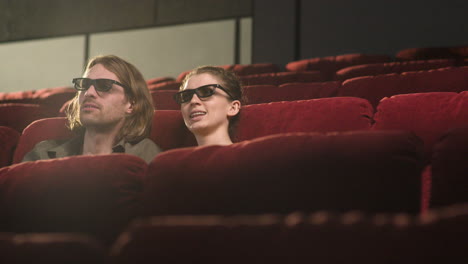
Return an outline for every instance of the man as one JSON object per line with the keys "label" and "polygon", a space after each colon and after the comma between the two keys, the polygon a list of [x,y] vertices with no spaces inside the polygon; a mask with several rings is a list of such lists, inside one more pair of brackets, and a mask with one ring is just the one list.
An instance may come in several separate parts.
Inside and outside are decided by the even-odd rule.
{"label": "man", "polygon": [[152,103],[152,99],[142,74],[131,64],[116,56],[109,55],[107,56],[97,56],[89,61],[82,78],[73,79],[74,87],[78,92],[68,107],[67,114],[70,129],[78,135],[69,141],[57,140],[47,140],[39,143],[24,157],[23,161],[30,161],[80,155],[93,155],[117,153],[125,153],[138,156],[149,162],[162,150],[148,138],[151,126],[154,109]]}

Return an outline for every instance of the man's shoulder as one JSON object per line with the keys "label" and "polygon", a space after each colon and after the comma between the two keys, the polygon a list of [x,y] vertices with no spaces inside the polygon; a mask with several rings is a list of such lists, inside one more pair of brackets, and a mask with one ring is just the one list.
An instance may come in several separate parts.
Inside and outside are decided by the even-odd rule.
{"label": "man's shoulder", "polygon": [[59,146],[63,144],[69,140],[65,139],[58,139],[60,140],[55,139],[51,139],[49,140],[45,140],[38,143],[34,146],[33,150],[48,150]]}
{"label": "man's shoulder", "polygon": [[129,143],[125,144],[125,153],[130,154],[132,154],[138,156],[142,158],[148,162],[152,160],[155,156],[161,152],[162,152],[162,149],[150,139],[149,138],[145,138],[140,141],[136,143],[133,144]]}
{"label": "man's shoulder", "polygon": [[47,159],[54,158],[52,157],[51,157],[49,152],[53,150],[54,150],[55,153],[57,149],[61,149],[61,147],[65,144],[71,140],[69,139],[51,139],[49,140],[45,140],[38,143],[34,146],[32,150],[25,155],[22,161],[31,161]]}

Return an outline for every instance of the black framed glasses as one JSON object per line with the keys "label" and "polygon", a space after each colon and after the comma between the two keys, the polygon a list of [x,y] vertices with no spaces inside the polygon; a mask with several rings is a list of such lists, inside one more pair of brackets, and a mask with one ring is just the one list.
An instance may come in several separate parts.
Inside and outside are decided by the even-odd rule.
{"label": "black framed glasses", "polygon": [[129,90],[126,86],[117,81],[110,79],[101,79],[79,78],[74,78],[72,81],[73,85],[74,83],[74,88],[79,91],[86,91],[93,85],[98,92],[107,92],[111,89],[113,84],[116,84],[122,87],[127,90]]}
{"label": "black framed glasses", "polygon": [[193,95],[195,94],[200,98],[206,98],[211,96],[215,93],[215,89],[218,88],[222,90],[227,93],[230,98],[234,100],[234,98],[229,91],[228,91],[220,85],[218,84],[207,84],[209,85],[204,85],[199,87],[195,89],[189,89],[181,91],[173,95],[174,100],[179,104],[182,104],[188,102],[192,99]]}

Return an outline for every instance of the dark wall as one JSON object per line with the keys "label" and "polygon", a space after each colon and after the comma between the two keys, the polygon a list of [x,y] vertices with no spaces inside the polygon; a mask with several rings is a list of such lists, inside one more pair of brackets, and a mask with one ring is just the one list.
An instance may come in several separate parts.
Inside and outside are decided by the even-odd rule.
{"label": "dark wall", "polygon": [[434,0],[388,0],[384,1],[364,0],[343,1],[331,0],[318,0],[310,1],[304,0],[302,4],[301,15],[301,32],[300,57],[304,58],[357,52],[380,53],[393,55],[397,50],[414,47],[448,46],[468,44],[468,0],[448,0],[444,1]]}
{"label": "dark wall", "polygon": [[255,0],[254,8],[253,45],[253,62],[262,62],[271,57],[270,61],[282,65],[288,61],[314,57],[328,56],[349,53],[361,53],[394,55],[396,51],[405,48],[468,45],[468,0],[447,0],[443,1],[435,0],[382,0],[378,1],[370,0],[295,0],[276,0],[272,1],[260,0]]}
{"label": "dark wall", "polygon": [[252,0],[126,0],[4,0],[0,0],[0,42],[23,40],[71,35],[139,28],[150,27],[174,24],[188,23],[238,17],[251,16]]}

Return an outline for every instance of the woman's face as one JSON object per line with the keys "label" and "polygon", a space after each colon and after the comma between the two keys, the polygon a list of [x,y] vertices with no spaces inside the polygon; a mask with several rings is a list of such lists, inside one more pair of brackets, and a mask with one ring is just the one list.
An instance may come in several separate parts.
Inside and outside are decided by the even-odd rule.
{"label": "woman's face", "polygon": [[[181,105],[181,110],[185,124],[190,131],[196,135],[207,135],[221,131],[222,132],[228,132],[229,122],[229,117],[234,116],[239,112],[240,104],[238,100],[231,101],[229,95],[221,89],[216,88],[212,96],[204,98],[199,98],[195,93],[191,99],[191,100]],[[183,88],[183,90],[195,89],[202,86],[210,84],[218,84],[223,86],[223,83],[214,76],[208,73],[201,73],[203,74],[194,75],[188,79]]]}

